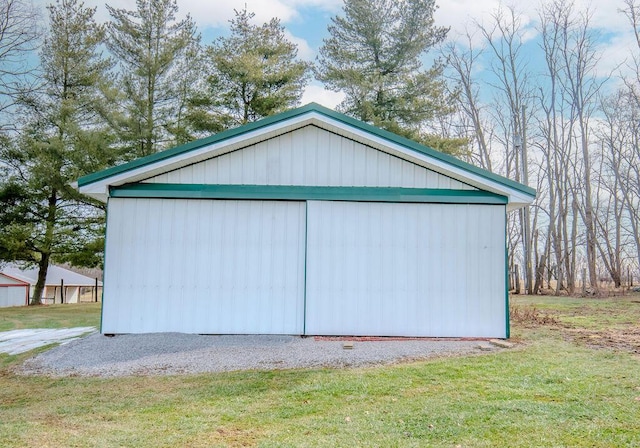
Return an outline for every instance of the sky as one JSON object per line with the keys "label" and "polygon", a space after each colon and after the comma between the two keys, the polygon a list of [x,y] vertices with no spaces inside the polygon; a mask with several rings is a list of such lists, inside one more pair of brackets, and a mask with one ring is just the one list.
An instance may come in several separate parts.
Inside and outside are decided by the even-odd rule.
{"label": "sky", "polygon": [[[234,15],[234,9],[241,9],[246,5],[248,10],[254,12],[256,23],[263,23],[277,16],[285,28],[288,38],[298,45],[299,57],[313,62],[324,39],[328,36],[327,27],[332,16],[341,14],[343,0],[177,0],[181,15],[190,14],[195,21],[202,35],[204,43],[208,43],[217,37],[228,33],[228,22]],[[577,10],[585,10],[588,6],[592,13],[592,23],[600,35],[599,42],[603,56],[598,68],[604,75],[617,74],[623,69],[632,52],[637,53],[633,34],[627,19],[620,11],[624,6],[624,0],[573,0]],[[487,23],[491,15],[501,5],[512,5],[521,13],[530,39],[528,44],[533,55],[537,36],[536,25],[539,6],[539,0],[504,2],[497,0],[439,0],[434,18],[437,26],[451,27],[447,37],[451,41],[461,41],[466,29],[471,29],[474,23]],[[303,104],[314,101],[332,108],[342,100],[342,94],[325,90],[319,82],[313,81],[307,88],[302,99]],[[85,5],[97,7],[97,20],[101,22],[109,19],[103,0],[85,0]],[[135,9],[134,0],[107,0],[108,5],[116,8]],[[35,0],[36,3],[51,3],[44,0]]]}

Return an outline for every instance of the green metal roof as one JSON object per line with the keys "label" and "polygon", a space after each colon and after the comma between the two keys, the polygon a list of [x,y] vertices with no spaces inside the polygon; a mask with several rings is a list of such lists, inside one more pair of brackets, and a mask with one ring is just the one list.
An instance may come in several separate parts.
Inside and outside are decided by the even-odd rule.
{"label": "green metal roof", "polygon": [[368,133],[416,152],[444,162],[468,172],[498,183],[534,197],[537,193],[534,189],[499,175],[490,172],[408,139],[332,110],[315,103],[310,104],[275,115],[195,141],[154,154],[134,160],[130,162],[81,177],[77,182],[80,187],[120,174],[161,161],[210,145],[217,143],[294,118],[313,112],[320,114],[339,122]]}

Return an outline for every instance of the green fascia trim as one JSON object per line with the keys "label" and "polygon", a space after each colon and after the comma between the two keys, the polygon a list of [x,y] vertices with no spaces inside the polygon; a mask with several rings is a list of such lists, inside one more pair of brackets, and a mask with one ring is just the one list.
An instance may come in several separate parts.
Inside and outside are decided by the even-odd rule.
{"label": "green fascia trim", "polygon": [[509,200],[504,196],[480,190],[415,189],[411,188],[379,187],[330,187],[238,185],[180,184],[168,184],[139,183],[110,188],[110,197],[117,198],[144,198],[217,199],[278,200],[317,200],[350,201],[436,203],[487,204],[505,205]]}
{"label": "green fascia trim", "polygon": [[293,118],[312,112],[320,114],[405,147],[417,152],[437,159],[484,178],[517,190],[533,197],[536,197],[536,190],[527,186],[480,168],[388,131],[379,128],[314,103],[303,106],[267,118],[216,134],[215,135],[135,160],[125,164],[109,168],[102,171],[84,176],[78,179],[78,186],[81,187],[107,178],[114,175],[119,174],[160,161],[209,145],[216,143]]}

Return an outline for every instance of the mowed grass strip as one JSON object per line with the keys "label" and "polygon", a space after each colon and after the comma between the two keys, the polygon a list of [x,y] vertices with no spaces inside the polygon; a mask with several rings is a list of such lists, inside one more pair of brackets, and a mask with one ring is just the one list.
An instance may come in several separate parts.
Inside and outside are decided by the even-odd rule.
{"label": "mowed grass strip", "polygon": [[62,328],[83,327],[90,326],[99,327],[100,321],[101,303],[82,303],[80,304],[64,304],[21,307],[0,308],[0,331],[6,331],[18,329],[33,328]]}
{"label": "mowed grass strip", "polygon": [[[329,369],[230,373],[192,376],[103,378],[72,378],[18,377],[5,368],[0,376],[0,446],[147,447],[417,447],[561,446],[584,447],[640,446],[640,359],[633,352],[602,347],[596,350],[567,337],[562,326],[525,326],[514,323],[513,331],[520,344],[514,349],[474,356],[443,358],[415,363],[359,369]],[[525,298],[512,301],[517,305],[528,305]],[[551,304],[564,300],[544,298]],[[546,310],[544,302],[535,305]],[[562,312],[552,309],[561,319]],[[629,301],[622,309],[634,305]]]}

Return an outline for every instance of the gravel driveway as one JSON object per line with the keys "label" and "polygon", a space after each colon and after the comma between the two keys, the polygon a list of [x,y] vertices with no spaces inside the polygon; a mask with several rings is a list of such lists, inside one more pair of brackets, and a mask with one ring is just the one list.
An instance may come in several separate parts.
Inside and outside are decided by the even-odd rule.
{"label": "gravel driveway", "polygon": [[355,340],[351,349],[342,348],[345,341],[285,336],[210,336],[172,333],[119,335],[112,337],[95,334],[52,349],[26,361],[20,369],[20,373],[59,376],[77,375],[84,376],[111,376],[179,374],[244,370],[263,370],[320,367],[346,367],[393,363],[405,360],[457,355],[499,349],[484,341],[452,340],[381,340],[367,341]]}

